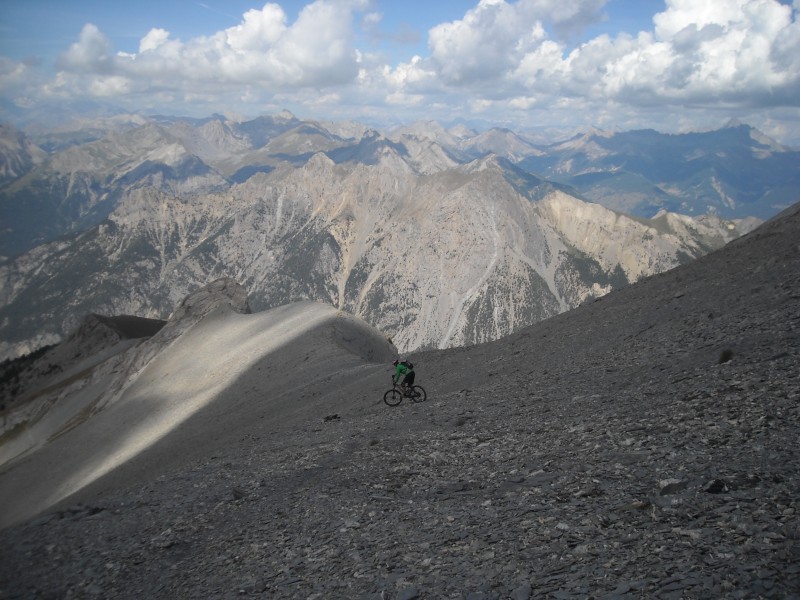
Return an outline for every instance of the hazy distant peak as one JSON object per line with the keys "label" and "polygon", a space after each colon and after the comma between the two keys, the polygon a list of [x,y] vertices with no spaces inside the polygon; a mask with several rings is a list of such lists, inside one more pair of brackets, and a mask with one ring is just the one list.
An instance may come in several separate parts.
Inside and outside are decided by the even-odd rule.
{"label": "hazy distant peak", "polygon": [[585,153],[589,156],[596,159],[609,153],[598,143],[598,139],[609,139],[613,137],[613,133],[606,132],[592,128],[583,134],[579,134],[570,139],[555,145],[554,148],[561,151],[580,151]]}
{"label": "hazy distant peak", "polygon": [[611,131],[607,131],[602,129],[595,126],[592,126],[582,134],[579,134],[575,137],[579,137],[587,140],[594,137],[605,138],[611,138],[615,136],[615,132]]}
{"label": "hazy distant peak", "polygon": [[455,126],[448,129],[447,132],[458,139],[462,140],[467,139],[473,137],[477,135],[475,131],[463,124],[459,124]]}
{"label": "hazy distant peak", "polygon": [[308,161],[305,166],[305,168],[313,169],[316,168],[324,167],[326,168],[334,165],[335,163],[326,153],[322,152],[316,152]]}
{"label": "hazy distant peak", "polygon": [[353,121],[344,121],[340,122],[324,120],[325,121],[308,121],[324,129],[333,135],[343,139],[358,139],[362,138],[369,133],[372,129],[366,125]]}
{"label": "hazy distant peak", "polygon": [[46,152],[31,142],[24,133],[9,125],[0,123],[0,182],[10,181],[22,175],[46,159]]}
{"label": "hazy distant peak", "polygon": [[405,133],[429,136],[445,132],[445,128],[439,123],[433,120],[420,120],[400,129]]}
{"label": "hazy distant peak", "polygon": [[288,110],[284,109],[273,116],[277,120],[291,121],[296,120],[295,115]]}
{"label": "hazy distant peak", "polygon": [[[743,129],[747,131],[750,138],[758,144],[769,148],[769,150],[776,152],[787,152],[791,149],[782,145],[772,138],[758,129],[736,118],[732,118],[724,125],[722,129]],[[762,158],[770,153],[761,151],[763,152],[756,152],[756,155]]]}
{"label": "hazy distant peak", "polygon": [[369,128],[364,131],[362,136],[362,140],[371,141],[383,140],[387,139],[381,132],[373,128]]}
{"label": "hazy distant peak", "polygon": [[750,137],[759,144],[766,146],[771,150],[777,152],[787,152],[791,150],[787,147],[782,145],[772,138],[755,128],[750,127]]}
{"label": "hazy distant peak", "polygon": [[456,144],[460,138],[453,135],[451,131],[446,129],[438,122],[431,120],[417,121],[410,125],[394,129],[389,133],[390,139],[400,139],[404,137],[409,137],[423,140],[427,139],[438,143],[451,144]]}
{"label": "hazy distant peak", "polygon": [[490,153],[469,163],[465,164],[463,170],[467,173],[474,173],[487,170],[500,170],[504,168],[498,156],[494,153]]}

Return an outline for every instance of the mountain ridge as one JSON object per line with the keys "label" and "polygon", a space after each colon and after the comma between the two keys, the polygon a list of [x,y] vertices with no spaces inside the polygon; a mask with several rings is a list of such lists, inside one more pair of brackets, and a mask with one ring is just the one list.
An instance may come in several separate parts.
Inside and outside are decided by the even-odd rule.
{"label": "mountain ridge", "polygon": [[[680,134],[663,134],[650,130],[608,133],[593,129],[567,141],[546,145],[529,143],[510,129],[496,128],[478,132],[461,127],[448,130],[437,123],[421,122],[387,131],[385,139],[406,147],[413,154],[431,151],[447,157],[448,164],[465,163],[488,154],[503,156],[533,173],[573,185],[589,198],[610,207],[650,218],[660,209],[697,215],[713,210],[725,218],[756,216],[763,219],[798,200],[797,152],[785,147],[745,124],[731,124],[717,131]],[[350,153],[378,130],[355,124],[301,120],[290,114],[266,116],[240,123],[218,115],[203,119],[168,117],[153,118],[136,126],[109,127],[107,135],[87,143],[81,136],[73,148],[100,144],[107,155],[115,155],[115,147],[133,149],[150,130],[181,144],[181,151],[195,156],[211,170],[231,181],[235,173],[271,168],[283,161],[305,162],[315,151]],[[586,174],[607,175],[603,186],[581,180]],[[129,157],[133,164],[147,160],[147,146],[138,151],[146,155]],[[575,142],[581,139],[595,147],[594,156]],[[69,148],[49,154],[51,159],[70,152]],[[7,222],[15,223],[11,213]]]}
{"label": "mountain ridge", "polygon": [[[427,174],[418,170],[391,145],[379,144],[374,163],[338,161],[318,152],[299,168],[284,164],[269,173],[257,174],[226,192],[175,197],[153,186],[132,187],[105,222],[84,234],[40,248],[0,269],[5,294],[0,314],[8,316],[2,327],[6,340],[26,344],[45,343],[75,326],[84,312],[126,313],[161,319],[185,294],[215,278],[231,276],[247,285],[257,311],[309,297],[355,313],[391,335],[401,349],[472,343],[494,338],[575,305],[593,296],[707,252],[753,227],[755,223],[660,218],[659,224],[627,217],[567,196],[567,188],[527,175],[503,159],[491,155],[464,165]],[[570,214],[578,220],[568,228],[557,215]],[[601,215],[607,224],[601,228],[584,222]],[[66,304],[56,297],[66,291]]]}
{"label": "mountain ridge", "polygon": [[[162,319],[184,295],[222,276],[244,281],[259,309],[309,297],[351,311],[392,334],[402,350],[473,343],[495,338],[656,271],[671,268],[723,244],[758,224],[753,217],[726,219],[722,210],[687,218],[663,215],[669,207],[699,213],[695,204],[675,200],[685,189],[617,164],[620,155],[647,165],[655,161],[650,147],[682,150],[669,160],[694,189],[707,189],[739,208],[753,205],[736,199],[732,179],[747,180],[754,149],[772,154],[758,160],[785,166],[787,188],[769,190],[773,198],[791,196],[792,153],[765,141],[753,141],[752,129],[741,125],[706,134],[666,136],[654,132],[586,133],[581,139],[603,149],[608,162],[594,162],[579,152],[565,156],[531,143],[507,128],[479,131],[424,122],[385,133],[358,124],[305,121],[285,112],[241,123],[216,115],[206,119],[154,118],[137,127],[130,120],[115,121],[106,137],[53,152],[21,176],[0,188],[0,216],[6,225],[0,237],[0,282],[0,356],[16,356],[61,339],[88,313],[126,313]],[[719,154],[721,138],[737,141],[727,152],[735,158],[735,174],[690,166]],[[584,169],[557,180],[529,166],[567,160]],[[609,206],[636,204],[646,197],[648,215],[614,216],[626,212]],[[594,197],[604,210],[576,205]],[[758,200],[759,210],[774,211],[777,203]],[[576,216],[578,221],[566,224],[563,215]],[[603,223],[583,223],[589,216]]]}

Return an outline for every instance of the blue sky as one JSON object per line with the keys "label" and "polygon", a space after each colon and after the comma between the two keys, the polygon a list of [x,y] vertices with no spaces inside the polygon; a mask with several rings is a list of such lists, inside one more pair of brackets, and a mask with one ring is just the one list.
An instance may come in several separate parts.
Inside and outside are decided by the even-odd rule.
{"label": "blue sky", "polygon": [[1,0],[0,5],[0,99],[24,109],[44,103],[91,99],[136,112],[205,116],[216,112],[242,119],[289,109],[301,118],[354,119],[374,124],[405,123],[420,119],[477,119],[517,129],[547,127],[569,130],[595,126],[609,130],[648,127],[670,132],[717,128],[733,117],[744,120],[785,143],[800,144],[800,0],[333,0],[260,2],[205,0],[118,1],[110,0]]}

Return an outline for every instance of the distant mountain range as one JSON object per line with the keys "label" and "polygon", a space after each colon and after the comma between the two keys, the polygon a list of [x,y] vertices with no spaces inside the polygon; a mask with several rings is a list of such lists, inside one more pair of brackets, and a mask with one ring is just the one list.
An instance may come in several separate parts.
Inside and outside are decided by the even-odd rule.
{"label": "distant mountain range", "polygon": [[798,153],[776,145],[745,125],[706,134],[666,136],[651,131],[609,135],[598,131],[550,146],[537,145],[508,130],[474,131],[463,125],[447,128],[428,121],[382,133],[357,123],[302,121],[287,112],[239,123],[216,116],[205,119],[105,119],[73,131],[38,131],[30,138],[8,126],[1,131],[5,182],[0,189],[0,255],[0,355],[13,356],[59,339],[89,313],[164,318],[184,295],[218,277],[233,277],[248,289],[256,311],[301,299],[320,300],[354,313],[390,335],[401,350],[458,345],[494,339],[628,283],[698,257],[753,228],[761,219],[772,215],[800,189]]}
{"label": "distant mountain range", "polygon": [[696,216],[712,213],[726,219],[751,217],[765,219],[800,199],[800,152],[783,147],[749,126],[736,123],[714,132],[667,135],[650,130],[614,133],[595,130],[549,145],[536,144],[509,130],[498,128],[477,132],[463,125],[446,128],[434,122],[420,122],[382,134],[361,124],[301,121],[288,112],[239,123],[217,116],[202,119],[110,117],[87,123],[72,131],[35,130],[32,139],[8,125],[0,129],[0,218],[4,226],[0,238],[0,256],[13,257],[71,231],[82,231],[105,220],[128,190],[149,186],[174,194],[218,192],[286,162],[299,167],[320,151],[337,163],[361,162],[374,165],[376,148],[390,145],[419,173],[430,174],[493,155],[503,158],[535,177],[566,186],[570,194],[634,216],[652,217],[662,210]]}
{"label": "distant mountain range", "polygon": [[547,147],[541,154],[528,156],[520,161],[519,166],[553,180],[573,186],[586,198],[613,209],[648,217],[661,209],[695,215],[713,212],[729,218],[755,216],[765,219],[800,199],[800,153],[782,146],[751,127],[735,122],[718,131],[677,135],[664,135],[652,130],[645,130],[611,134],[600,131],[593,131]]}

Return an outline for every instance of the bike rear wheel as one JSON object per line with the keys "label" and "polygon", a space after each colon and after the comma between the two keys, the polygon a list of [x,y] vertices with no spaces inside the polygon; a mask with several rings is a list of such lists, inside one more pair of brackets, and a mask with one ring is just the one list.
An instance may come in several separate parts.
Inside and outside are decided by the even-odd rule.
{"label": "bike rear wheel", "polygon": [[397,406],[402,400],[402,393],[396,388],[392,388],[385,393],[383,398],[385,403],[389,406]]}
{"label": "bike rear wheel", "polygon": [[424,402],[427,398],[427,394],[423,387],[415,384],[412,388],[413,395],[412,398],[414,402]]}

